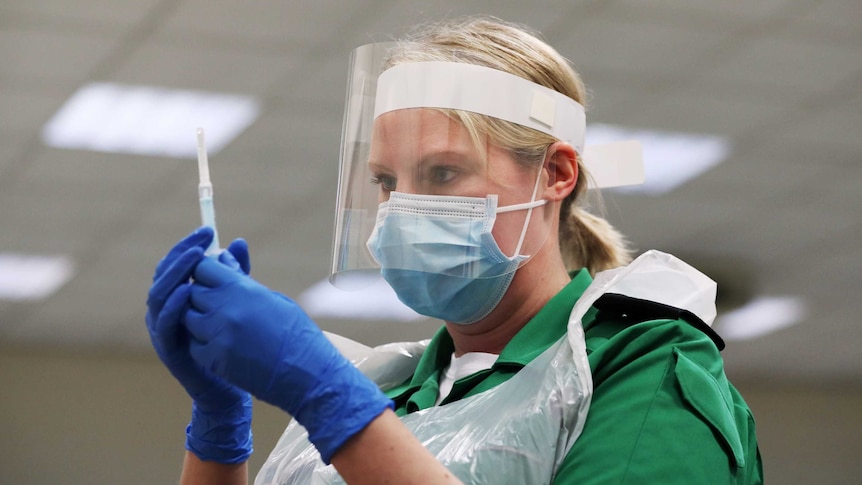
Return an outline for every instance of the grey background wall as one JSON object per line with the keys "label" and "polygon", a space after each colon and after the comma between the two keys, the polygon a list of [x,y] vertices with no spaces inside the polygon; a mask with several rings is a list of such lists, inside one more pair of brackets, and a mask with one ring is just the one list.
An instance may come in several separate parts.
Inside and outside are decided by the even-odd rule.
{"label": "grey background wall", "polygon": [[[115,484],[122,485],[177,483],[183,454],[184,428],[189,416],[189,399],[155,357],[90,354],[0,348],[0,484],[55,485]],[[763,384],[749,385],[738,385],[753,409],[757,421],[767,483],[837,485],[859,483],[862,467],[859,452],[862,447],[862,392],[830,388],[771,387]],[[287,423],[286,414],[264,403],[255,402],[255,452],[249,464],[253,474],[260,467]]]}

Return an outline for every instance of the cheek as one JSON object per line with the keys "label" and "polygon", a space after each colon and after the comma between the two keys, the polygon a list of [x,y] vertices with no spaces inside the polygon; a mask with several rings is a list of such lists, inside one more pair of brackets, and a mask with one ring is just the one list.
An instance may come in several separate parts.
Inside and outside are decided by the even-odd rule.
{"label": "cheek", "polygon": [[512,256],[516,247],[525,221],[526,211],[519,211],[514,212],[498,214],[492,231],[495,240],[502,251],[508,256]]}
{"label": "cheek", "polygon": [[[526,219],[528,211],[524,210],[508,213],[498,214],[492,233],[502,252],[508,256],[513,256],[518,244]],[[533,210],[519,254],[532,256],[536,254],[551,233],[550,215],[540,207]]]}

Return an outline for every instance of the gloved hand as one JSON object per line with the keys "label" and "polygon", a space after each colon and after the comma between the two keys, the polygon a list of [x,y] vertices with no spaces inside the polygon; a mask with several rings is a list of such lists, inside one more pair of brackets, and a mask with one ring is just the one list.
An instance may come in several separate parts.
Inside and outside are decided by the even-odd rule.
{"label": "gloved hand", "polygon": [[191,356],[208,371],[250,392],[257,397],[288,412],[308,431],[310,441],[315,445],[325,463],[329,463],[332,456],[349,438],[363,429],[393,403],[376,386],[341,355],[299,306],[288,298],[270,290],[251,278],[205,257],[195,268],[191,290],[191,305],[184,319],[191,338]]}
{"label": "gloved hand", "polygon": [[[252,452],[251,416],[252,404],[250,395],[202,369],[189,355],[189,340],[187,332],[181,325],[181,320],[188,307],[190,276],[195,266],[204,258],[203,253],[213,238],[213,230],[203,227],[193,232],[174,247],[157,266],[148,298],[146,321],[152,343],[159,357],[171,373],[183,386],[193,401],[192,419],[186,430],[186,448],[201,459],[229,464],[245,462]],[[246,241],[238,239],[219,255],[219,260],[233,271],[247,272],[251,269]]]}

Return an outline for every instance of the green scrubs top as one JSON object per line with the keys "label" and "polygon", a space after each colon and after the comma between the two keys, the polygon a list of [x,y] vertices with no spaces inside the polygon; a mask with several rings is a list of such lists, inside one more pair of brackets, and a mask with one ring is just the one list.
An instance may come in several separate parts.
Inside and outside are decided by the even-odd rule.
{"label": "green scrubs top", "polygon": [[[587,350],[594,388],[590,410],[582,433],[553,478],[553,485],[616,484],[762,484],[762,469],[751,411],[724,374],[722,359],[714,342],[703,332],[683,319],[664,319],[644,321],[591,308],[583,318]],[[458,380],[441,405],[488,390],[508,379],[565,334],[571,309],[592,281],[586,269],[574,274],[572,281],[548,302],[505,347],[492,367]],[[411,379],[386,393],[395,401],[396,413],[400,416],[433,406],[437,398],[439,377],[449,362],[455,346],[444,326],[431,340]]]}

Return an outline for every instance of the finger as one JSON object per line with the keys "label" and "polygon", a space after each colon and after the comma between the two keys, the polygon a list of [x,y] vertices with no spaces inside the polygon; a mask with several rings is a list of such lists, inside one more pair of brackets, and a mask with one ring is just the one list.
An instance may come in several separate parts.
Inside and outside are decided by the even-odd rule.
{"label": "finger", "polygon": [[171,353],[185,345],[187,341],[184,330],[181,324],[184,315],[189,307],[190,288],[190,284],[183,284],[176,288],[168,297],[155,323],[154,334],[165,352]]}
{"label": "finger", "polygon": [[207,317],[207,314],[202,312],[192,306],[186,309],[183,319],[184,324],[190,338],[190,349],[191,347],[204,345],[214,339],[218,332],[217,326],[212,324],[211,319]]}
{"label": "finger", "polygon": [[182,253],[155,281],[151,287],[148,296],[147,305],[156,317],[161,311],[165,301],[175,288],[189,279],[197,264],[203,259],[203,249],[199,247],[195,246]]}
{"label": "finger", "polygon": [[194,268],[192,275],[196,284],[206,287],[214,288],[246,277],[233,269],[210,258],[203,258]]}
{"label": "finger", "polygon": [[240,267],[245,274],[250,274],[251,268],[249,250],[247,242],[243,238],[238,238],[231,242],[227,249],[233,256],[239,264]]}
{"label": "finger", "polygon": [[179,256],[192,247],[199,247],[204,250],[208,248],[214,236],[213,230],[209,227],[203,226],[198,228],[188,235],[174,246],[162,260],[158,263],[153,278],[154,282],[173,262]]}
{"label": "finger", "polygon": [[212,373],[219,377],[223,378],[219,372],[221,369],[217,368],[216,358],[207,343],[199,340],[191,339],[189,346],[189,353],[193,361],[208,372]]}
{"label": "finger", "polygon": [[239,263],[234,256],[228,249],[219,253],[218,258],[217,258],[219,262],[227,266],[236,271],[242,271]]}

